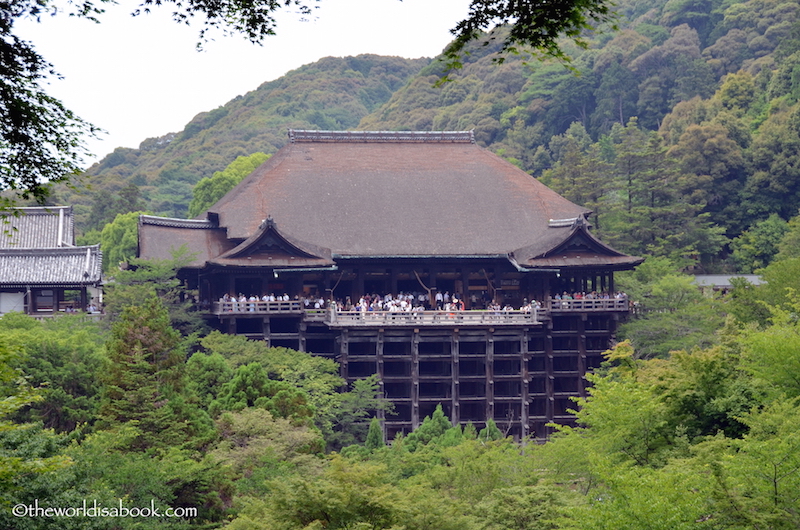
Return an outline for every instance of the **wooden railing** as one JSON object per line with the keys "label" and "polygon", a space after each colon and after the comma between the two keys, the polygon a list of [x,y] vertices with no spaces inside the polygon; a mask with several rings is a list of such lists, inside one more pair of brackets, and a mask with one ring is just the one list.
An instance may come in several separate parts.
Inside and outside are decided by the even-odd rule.
{"label": "wooden railing", "polygon": [[540,324],[536,310],[530,312],[514,310],[508,311],[468,310],[464,311],[419,311],[402,312],[380,311],[349,311],[329,312],[326,321],[330,326],[335,327],[363,326],[367,327],[382,326],[431,326],[500,325],[533,325]]}
{"label": "wooden railing", "polygon": [[372,325],[376,323],[386,325],[397,325],[418,324],[439,325],[448,323],[475,324],[518,324],[539,323],[539,318],[544,317],[551,312],[556,313],[590,311],[629,311],[629,300],[625,297],[611,299],[552,299],[548,301],[548,307],[527,312],[516,310],[506,311],[486,310],[401,312],[383,311],[343,311],[333,312],[327,309],[306,309],[300,300],[280,301],[214,302],[212,308],[212,314],[222,316],[286,313],[302,314],[307,321],[325,322],[335,325]]}
{"label": "wooden railing", "polygon": [[266,313],[289,312],[301,312],[304,308],[299,300],[290,300],[288,301],[266,301],[226,302],[218,301],[213,303],[212,312],[217,315],[236,313]]}
{"label": "wooden railing", "polygon": [[583,311],[629,311],[629,301],[627,297],[622,298],[600,299],[551,299],[549,302],[549,311],[555,313],[560,312]]}

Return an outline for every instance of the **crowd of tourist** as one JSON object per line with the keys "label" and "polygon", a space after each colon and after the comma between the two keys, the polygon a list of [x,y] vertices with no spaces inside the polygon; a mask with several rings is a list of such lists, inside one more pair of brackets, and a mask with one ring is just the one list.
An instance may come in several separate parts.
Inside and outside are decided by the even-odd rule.
{"label": "crowd of tourist", "polygon": [[[542,307],[538,301],[524,299],[519,307],[514,307],[509,304],[502,305],[496,301],[490,300],[484,295],[472,294],[468,303],[458,294],[451,295],[448,291],[435,293],[432,302],[428,292],[401,292],[397,294],[365,294],[354,302],[351,297],[339,298],[333,302],[337,311],[359,311],[363,312],[378,311],[401,312],[416,312],[428,310],[453,311],[462,311],[468,309],[478,310],[507,311],[519,310],[528,312]],[[264,310],[269,307],[263,302],[295,302],[299,308],[306,310],[330,309],[331,302],[319,296],[296,295],[292,298],[287,294],[277,295],[271,293],[260,296],[253,295],[247,296],[243,294],[231,295],[226,293],[219,300],[222,312],[251,312]]]}
{"label": "crowd of tourist", "polygon": [[[412,292],[380,295],[376,293],[366,294],[354,301],[349,297],[333,301],[336,311],[358,311],[363,312],[378,311],[401,312],[416,312],[428,310],[453,311],[461,311],[465,309],[499,311],[517,311],[529,312],[541,308],[542,304],[535,300],[523,299],[518,308],[508,304],[504,305],[487,297],[485,293],[471,295],[468,304],[461,295],[445,292],[435,292],[432,302],[427,292]],[[220,300],[222,312],[252,312],[268,309],[262,302],[295,302],[298,309],[309,310],[330,309],[331,301],[325,300],[322,296],[296,295],[292,298],[286,293],[278,295],[271,293],[260,296],[232,295],[226,293]],[[620,291],[615,293],[603,292],[578,292],[570,293],[565,291],[552,297],[553,301],[578,300],[594,300],[627,299],[625,293]]]}
{"label": "crowd of tourist", "polygon": [[624,299],[628,297],[624,292],[618,291],[612,294],[608,292],[597,293],[595,290],[588,293],[584,292],[575,292],[571,294],[564,290],[563,294],[557,294],[552,298],[555,300],[566,300],[597,299]]}
{"label": "crowd of tourist", "polygon": [[296,301],[304,310],[317,309],[323,309],[327,308],[327,302],[321,297],[309,297],[296,295],[292,299],[288,294],[276,295],[273,293],[265,294],[260,297],[253,295],[247,296],[241,293],[238,295],[231,295],[226,293],[220,298],[221,308],[223,312],[253,312],[259,310],[264,307],[264,303],[287,302]]}

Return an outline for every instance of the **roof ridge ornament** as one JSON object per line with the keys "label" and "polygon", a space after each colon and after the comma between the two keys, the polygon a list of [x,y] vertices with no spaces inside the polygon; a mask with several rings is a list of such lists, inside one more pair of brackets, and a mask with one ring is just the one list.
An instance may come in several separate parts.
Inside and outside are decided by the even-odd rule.
{"label": "roof ridge ornament", "polygon": [[549,219],[548,226],[557,228],[562,227],[572,227],[579,224],[583,224],[582,219],[584,218],[581,216],[572,218],[556,219]]}
{"label": "roof ridge ornament", "polygon": [[291,143],[312,142],[337,143],[468,143],[475,144],[474,130],[462,131],[329,131],[288,129],[288,135]]}
{"label": "roof ridge ornament", "polygon": [[271,215],[269,215],[260,223],[259,228],[259,230],[264,230],[268,228],[273,228],[275,227],[275,223]]}

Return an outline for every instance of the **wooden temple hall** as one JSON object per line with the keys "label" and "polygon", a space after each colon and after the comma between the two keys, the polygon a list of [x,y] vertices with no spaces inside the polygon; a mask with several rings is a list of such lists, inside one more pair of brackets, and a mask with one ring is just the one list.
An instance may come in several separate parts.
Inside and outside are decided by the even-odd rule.
{"label": "wooden temple hall", "polygon": [[[387,437],[416,428],[440,403],[453,422],[483,427],[490,418],[512,436],[547,437],[547,422],[571,423],[572,397],[585,395],[587,372],[599,366],[620,321],[628,315],[628,301],[615,293],[614,271],[631,269],[643,260],[620,253],[593,237],[587,218],[589,211],[564,199],[521,170],[476,144],[471,132],[367,132],[291,130],[289,143],[196,220],[140,216],[139,256],[166,260],[184,244],[194,258],[178,275],[191,287],[198,289],[204,312],[217,329],[336,359],[348,382],[378,373],[384,395],[394,403],[395,414],[382,417]],[[583,297],[555,299],[564,293],[587,293]],[[402,305],[374,305],[392,299]]]}

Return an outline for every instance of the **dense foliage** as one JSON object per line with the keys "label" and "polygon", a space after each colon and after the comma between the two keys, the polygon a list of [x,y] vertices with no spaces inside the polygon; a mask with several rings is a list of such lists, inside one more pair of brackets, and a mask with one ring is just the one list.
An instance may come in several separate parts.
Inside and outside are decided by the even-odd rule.
{"label": "dense foliage", "polygon": [[[0,528],[52,528],[52,519],[12,517],[13,505],[79,506],[83,498],[114,506],[198,509],[188,519],[80,518],[59,520],[60,528],[148,528],[466,530],[590,529],[786,529],[800,526],[800,408],[800,244],[800,163],[796,160],[800,129],[800,41],[796,4],[777,0],[712,2],[619,2],[621,32],[589,39],[587,50],[568,47],[580,76],[548,62],[528,63],[522,54],[492,61],[506,37],[469,45],[462,69],[437,88],[445,63],[369,56],[324,60],[300,69],[195,120],[182,133],[145,141],[139,150],[118,149],[92,170],[98,194],[80,206],[85,237],[103,242],[108,256],[127,264],[107,290],[105,322],[66,316],[42,323],[15,313],[0,318]],[[393,412],[380,397],[375,377],[356,382],[345,392],[334,361],[237,337],[210,332],[192,310],[196,294],[183,289],[174,276],[186,253],[164,263],[132,260],[132,235],[139,210],[184,216],[193,197],[197,214],[256,165],[283,143],[286,128],[474,129],[478,141],[594,212],[594,230],[619,249],[649,257],[637,270],[617,276],[618,285],[636,301],[634,317],[623,325],[603,367],[588,376],[592,386],[586,399],[576,399],[577,427],[564,427],[545,445],[507,439],[495,425],[454,427],[439,408],[412,433],[385,443],[378,418]],[[699,291],[686,270],[758,272],[765,284],[736,280],[730,294]]]}
{"label": "dense foliage", "polygon": [[[17,198],[34,200],[44,202],[48,194],[48,183],[67,180],[80,170],[86,151],[83,141],[84,135],[94,135],[97,129],[78,117],[45,91],[42,85],[47,77],[55,74],[52,66],[38,54],[32,44],[14,35],[14,22],[21,18],[36,18],[46,12],[48,2],[43,0],[5,0],[0,3],[0,191],[14,190],[12,194],[6,193],[1,207],[6,208]],[[87,14],[88,6],[84,4],[76,9]]]}
{"label": "dense foliage", "polygon": [[[171,508],[197,508],[197,514],[184,518],[75,517],[64,528],[202,528],[303,530],[329,528],[496,530],[642,528],[779,529],[798,525],[798,414],[800,355],[799,301],[791,289],[784,289],[774,303],[764,304],[768,317],[763,323],[730,318],[705,331],[717,338],[708,345],[643,356],[631,342],[621,342],[606,354],[608,362],[589,378],[592,384],[588,398],[575,400],[579,427],[564,427],[544,446],[505,439],[493,422],[479,431],[471,425],[453,427],[440,407],[413,432],[385,444],[377,418],[366,421],[380,405],[374,379],[361,382],[348,393],[336,392],[342,383],[333,361],[214,332],[196,343],[190,355],[184,337],[171,327],[168,309],[155,296],[122,311],[108,332],[96,322],[68,316],[42,323],[14,313],[0,318],[0,380],[5,397],[0,442],[0,502],[7,507],[19,504],[78,506],[86,497],[108,506]],[[660,276],[671,264],[655,259],[655,264],[627,281],[632,290],[649,296],[662,315],[680,311],[675,296],[701,303],[696,290],[690,295]],[[778,294],[777,286],[766,284],[716,301],[727,309]],[[3,508],[0,519],[7,528],[48,528],[48,518],[16,517]],[[774,263],[795,269],[797,257]]]}

